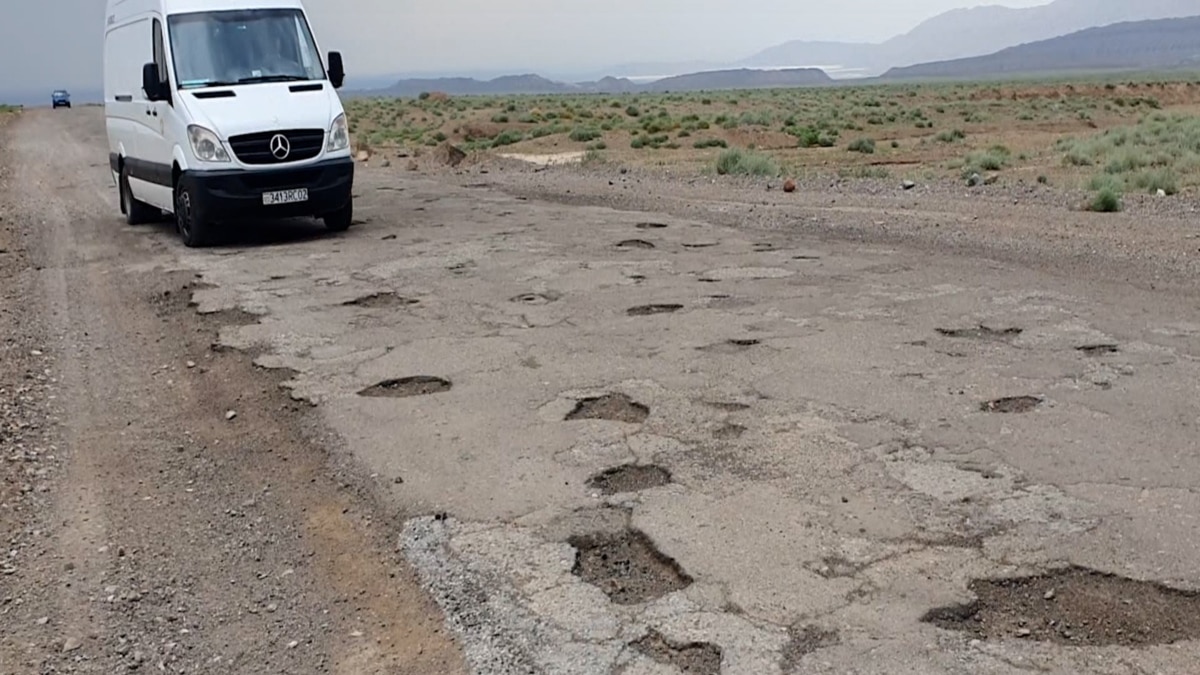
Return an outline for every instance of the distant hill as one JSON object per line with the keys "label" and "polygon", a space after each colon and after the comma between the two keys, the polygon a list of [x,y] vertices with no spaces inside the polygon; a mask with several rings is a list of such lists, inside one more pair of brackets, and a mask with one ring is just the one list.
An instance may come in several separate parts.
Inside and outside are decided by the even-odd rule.
{"label": "distant hill", "polygon": [[823,71],[816,68],[796,68],[792,69],[770,70],[741,69],[712,71],[676,76],[654,81],[642,86],[642,90],[659,92],[668,91],[688,91],[796,87],[829,84],[835,82]]}
{"label": "distant hill", "polygon": [[1064,36],[1008,48],[990,55],[929,63],[891,69],[882,77],[889,80],[919,78],[969,78],[1050,72],[1166,69],[1200,64],[1200,16],[1187,18],[1129,22],[1083,30]]}
{"label": "distant hill", "polygon": [[558,82],[532,74],[481,80],[470,78],[430,78],[401,80],[386,88],[355,92],[350,94],[414,97],[424,92],[440,92],[452,95],[508,95],[531,94],[604,93],[610,94],[646,92],[719,90],[809,86],[833,83],[832,79],[820,69],[800,69],[764,70],[745,69],[709,71],[676,76],[640,84],[624,78],[607,77],[593,82],[571,83]]}
{"label": "distant hill", "polygon": [[868,75],[880,74],[893,67],[987,55],[1006,48],[1070,34],[1081,30],[1124,22],[1184,17],[1200,14],[1200,0],[1056,0],[1046,5],[1027,8],[1012,8],[995,5],[953,10],[929,19],[909,32],[882,43],[850,43],[794,41],[768,49],[743,61],[739,65],[754,68],[790,66],[838,66],[861,69]]}

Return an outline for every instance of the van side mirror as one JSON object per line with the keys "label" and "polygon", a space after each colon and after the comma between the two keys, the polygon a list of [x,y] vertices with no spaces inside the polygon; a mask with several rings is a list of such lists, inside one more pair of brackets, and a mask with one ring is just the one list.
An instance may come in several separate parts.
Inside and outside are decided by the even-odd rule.
{"label": "van side mirror", "polygon": [[331,51],[328,55],[328,74],[330,82],[335,89],[342,87],[344,82],[345,74],[341,52]]}
{"label": "van side mirror", "polygon": [[142,74],[142,86],[148,101],[159,101],[165,98],[164,84],[159,78],[158,65],[152,62],[144,64]]}

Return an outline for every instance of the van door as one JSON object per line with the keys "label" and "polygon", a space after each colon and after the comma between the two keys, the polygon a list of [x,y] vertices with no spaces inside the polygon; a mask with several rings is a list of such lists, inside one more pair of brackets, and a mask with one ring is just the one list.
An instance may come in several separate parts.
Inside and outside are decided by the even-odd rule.
{"label": "van door", "polygon": [[170,124],[175,116],[174,100],[176,95],[173,85],[166,47],[163,23],[156,16],[151,22],[152,35],[148,36],[153,43],[153,61],[158,69],[160,81],[168,83],[169,96],[166,100],[154,101],[143,101],[144,113],[142,131],[139,138],[138,151],[147,169],[147,178],[149,183],[144,201],[166,211],[173,212],[173,197],[172,174],[174,139],[170,131],[177,125]]}

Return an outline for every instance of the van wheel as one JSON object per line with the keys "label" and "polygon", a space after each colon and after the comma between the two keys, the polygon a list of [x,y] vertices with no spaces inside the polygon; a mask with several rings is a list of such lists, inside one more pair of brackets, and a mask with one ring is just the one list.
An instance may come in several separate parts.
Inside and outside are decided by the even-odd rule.
{"label": "van wheel", "polygon": [[186,247],[200,247],[208,244],[210,225],[206,221],[202,212],[195,201],[192,193],[183,180],[179,180],[176,185],[174,196],[176,229]]}
{"label": "van wheel", "polygon": [[145,203],[138,200],[133,196],[129,182],[128,168],[123,166],[121,170],[119,181],[120,203],[121,211],[126,217],[127,225],[140,225],[153,221],[157,216],[159,210]]}
{"label": "van wheel", "polygon": [[353,202],[351,201],[337,211],[324,215],[323,220],[326,228],[332,232],[343,232],[349,229],[353,222]]}

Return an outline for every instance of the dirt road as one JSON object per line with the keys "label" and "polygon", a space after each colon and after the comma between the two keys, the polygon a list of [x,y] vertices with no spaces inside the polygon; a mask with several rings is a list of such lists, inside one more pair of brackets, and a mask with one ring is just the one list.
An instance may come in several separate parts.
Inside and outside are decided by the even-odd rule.
{"label": "dirt road", "polygon": [[[556,173],[442,178],[371,166],[360,170],[357,228],[330,238],[317,225],[273,224],[205,250],[183,249],[166,226],[125,227],[106,168],[100,111],[31,111],[3,132],[0,218],[3,337],[0,517],[8,550],[0,565],[0,672],[424,673],[1190,673],[1200,653],[1200,569],[1196,514],[1200,512],[1200,307],[1192,290],[1133,287],[1114,270],[1073,261],[1072,274],[950,253],[929,241],[917,247],[839,239],[831,229],[749,227],[681,209],[612,210],[596,194],[558,205],[529,196],[579,187]],[[1021,227],[1065,217],[1047,205],[1022,212]],[[868,205],[839,217],[888,219]],[[962,205],[942,201],[925,208],[950,213]]]}

